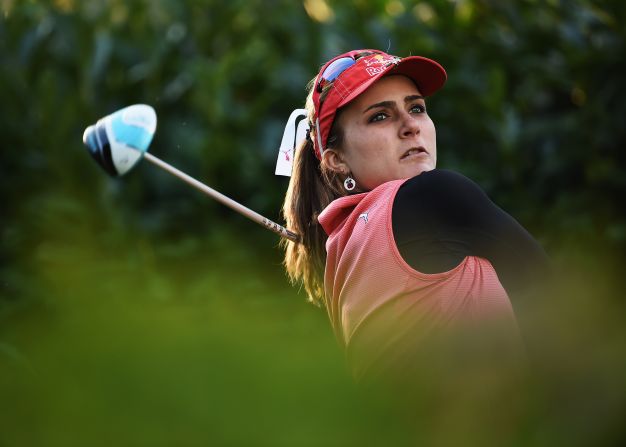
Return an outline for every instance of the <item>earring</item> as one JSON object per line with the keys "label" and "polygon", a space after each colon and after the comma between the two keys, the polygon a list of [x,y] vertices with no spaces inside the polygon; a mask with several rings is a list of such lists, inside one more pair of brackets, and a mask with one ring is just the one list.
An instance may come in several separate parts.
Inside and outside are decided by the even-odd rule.
{"label": "earring", "polygon": [[348,191],[353,191],[356,185],[354,179],[349,176],[344,180],[344,188]]}

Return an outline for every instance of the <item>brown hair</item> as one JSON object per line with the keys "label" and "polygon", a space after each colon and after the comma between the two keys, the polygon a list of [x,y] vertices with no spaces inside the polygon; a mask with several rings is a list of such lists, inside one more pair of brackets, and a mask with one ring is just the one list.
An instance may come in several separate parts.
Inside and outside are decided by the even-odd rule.
{"label": "brown hair", "polygon": [[[288,228],[300,235],[300,242],[296,243],[285,239],[280,242],[285,249],[284,265],[292,283],[303,282],[309,301],[320,306],[324,301],[324,286],[323,279],[326,257],[325,244],[327,236],[318,221],[319,214],[334,200],[345,195],[340,174],[330,169],[315,156],[312,140],[315,136],[314,131],[295,152],[292,175],[283,205],[282,212]],[[340,150],[343,134],[337,123],[338,114],[328,137],[327,146]],[[308,111],[309,124],[313,122],[314,110],[312,98],[312,89],[315,84],[315,79],[310,82],[308,87],[310,91],[305,106]],[[332,85],[327,85],[322,95],[322,103],[326,93]],[[311,130],[315,127],[310,125]]]}
{"label": "brown hair", "polygon": [[[298,243],[284,239],[280,242],[285,251],[284,265],[292,283],[302,282],[309,300],[318,306],[325,302],[324,283],[324,273],[326,257],[325,243],[328,237],[318,221],[319,214],[334,200],[348,194],[343,185],[344,175],[332,170],[315,157],[312,139],[316,137],[313,124],[314,118],[313,89],[316,84],[317,76],[308,85],[309,92],[305,107],[308,112],[308,117],[311,134],[300,147],[296,148],[292,174],[283,205],[282,212],[288,228],[301,236]],[[341,152],[343,133],[338,123],[341,112],[340,108],[336,114],[328,136],[326,147]],[[322,105],[333,82],[326,84],[319,98]],[[356,54],[355,59],[373,54],[370,50]],[[358,188],[350,193],[360,192]]]}

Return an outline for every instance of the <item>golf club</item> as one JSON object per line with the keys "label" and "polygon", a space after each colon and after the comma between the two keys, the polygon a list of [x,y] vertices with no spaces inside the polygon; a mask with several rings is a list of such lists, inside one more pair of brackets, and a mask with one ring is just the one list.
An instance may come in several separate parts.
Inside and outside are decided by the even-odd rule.
{"label": "golf club", "polygon": [[298,235],[224,195],[147,152],[155,131],[157,120],[156,113],[151,106],[143,104],[135,104],[117,111],[99,120],[93,125],[86,128],[83,135],[83,141],[91,155],[102,168],[113,177],[122,176],[134,167],[140,160],[144,158],[173,175],[225,205],[281,236],[295,242],[299,241]]}

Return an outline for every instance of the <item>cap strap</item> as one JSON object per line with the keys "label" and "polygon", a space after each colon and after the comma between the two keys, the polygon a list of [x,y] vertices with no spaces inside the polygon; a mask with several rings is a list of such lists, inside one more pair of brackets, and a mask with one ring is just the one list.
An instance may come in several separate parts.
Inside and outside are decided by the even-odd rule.
{"label": "cap strap", "polygon": [[315,124],[316,125],[315,134],[317,146],[315,153],[318,159],[322,160],[322,154],[324,150],[323,148],[320,129],[320,122],[319,118],[317,118]]}

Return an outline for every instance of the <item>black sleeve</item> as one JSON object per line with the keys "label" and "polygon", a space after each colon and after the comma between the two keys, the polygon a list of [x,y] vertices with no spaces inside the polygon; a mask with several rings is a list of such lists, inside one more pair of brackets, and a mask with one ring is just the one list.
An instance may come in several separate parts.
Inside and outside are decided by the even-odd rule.
{"label": "black sleeve", "polygon": [[514,219],[492,202],[477,184],[460,174],[445,170],[433,170],[421,174],[406,181],[400,188],[394,201],[392,214],[393,232],[399,251],[407,263],[415,269],[424,273],[444,272],[453,268],[469,255],[483,257],[492,263],[502,284],[509,293],[517,291],[548,272],[548,261],[545,252],[529,233]]}

